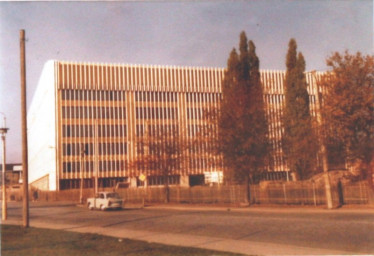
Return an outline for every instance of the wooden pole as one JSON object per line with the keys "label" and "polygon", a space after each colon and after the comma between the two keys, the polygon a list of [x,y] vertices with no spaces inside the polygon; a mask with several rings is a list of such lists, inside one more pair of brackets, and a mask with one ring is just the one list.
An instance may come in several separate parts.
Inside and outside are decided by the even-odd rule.
{"label": "wooden pole", "polygon": [[0,112],[4,117],[3,127],[0,128],[0,132],[2,141],[3,149],[3,153],[2,172],[2,217],[2,221],[6,220],[7,218],[7,202],[6,183],[6,134],[9,129],[7,128],[6,127],[6,118],[4,113]]}
{"label": "wooden pole", "polygon": [[27,114],[26,95],[26,69],[25,46],[25,30],[20,30],[20,66],[21,74],[20,72],[21,78],[21,110],[22,132],[22,157],[23,179],[23,227],[29,227],[29,204],[28,183],[28,160],[27,147],[28,149],[27,142],[27,119],[26,112]]}
{"label": "wooden pole", "polygon": [[2,219],[3,221],[7,219],[7,204],[6,185],[6,139],[5,135],[7,128],[6,129],[4,125],[4,133],[1,134],[2,141],[3,145],[3,153],[2,172]]}

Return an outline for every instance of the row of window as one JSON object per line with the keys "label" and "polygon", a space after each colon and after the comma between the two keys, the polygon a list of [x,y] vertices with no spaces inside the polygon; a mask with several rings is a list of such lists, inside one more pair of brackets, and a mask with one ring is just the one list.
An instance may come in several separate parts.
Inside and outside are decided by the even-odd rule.
{"label": "row of window", "polygon": [[[121,178],[123,177],[119,178],[98,178],[98,187],[102,188],[109,187],[115,187],[117,183],[122,182],[127,182],[127,178]],[[81,179],[62,179],[64,180],[60,180],[60,188],[61,190],[72,189],[76,189],[80,188],[81,184],[80,185]],[[83,188],[93,188],[95,184],[94,179],[90,178],[92,179],[83,179]]]}
{"label": "row of window", "polygon": [[[63,164],[63,173],[80,173],[81,171],[93,173],[95,169],[94,167],[95,163],[92,161],[81,160],[83,161],[79,161],[65,162]],[[111,160],[106,161],[98,161],[98,172],[111,171],[122,171],[126,169],[125,162],[124,160]],[[145,172],[149,170],[160,170],[161,162],[140,162],[138,165],[138,170],[142,170]],[[189,167],[187,168],[194,169],[198,169],[203,166],[207,166],[209,160],[205,158],[201,158],[195,159],[191,158],[189,162]],[[178,165],[176,169],[178,169],[180,163],[175,163],[173,164]]]}
{"label": "row of window", "polygon": [[206,109],[202,108],[187,108],[187,118],[190,119],[197,119],[195,120],[207,119],[208,115],[208,113]]}
{"label": "row of window", "polygon": [[61,90],[61,96],[62,100],[71,100],[88,101],[92,101],[96,100],[101,101],[124,101],[125,99],[125,93],[122,91],[110,91],[88,90]]}
{"label": "row of window", "polygon": [[[122,120],[126,119],[126,107],[99,107],[77,106],[66,106],[62,108],[62,118],[65,119],[117,119]],[[156,107],[136,107],[136,119],[178,119],[178,108]],[[207,117],[207,110],[204,108],[187,108],[187,119],[203,119]]]}
{"label": "row of window", "polygon": [[[280,104],[284,104],[285,99],[285,95],[283,94],[264,94],[265,100],[267,102],[271,104],[276,104],[276,103]],[[316,99],[315,95],[309,95],[309,103],[310,101],[311,105],[315,105],[316,103]]]}
{"label": "row of window", "polygon": [[[206,157],[195,155],[195,157],[190,157],[188,161],[184,162],[183,160],[174,159],[170,158],[169,161],[165,160],[166,161],[159,161],[157,157],[157,151],[156,153],[157,147],[154,152],[150,152],[149,156],[155,155],[156,157],[152,160],[151,158],[147,158],[143,161],[139,161],[137,164],[137,169],[140,171],[144,171],[155,170],[153,171],[163,170],[165,166],[173,166],[173,168],[177,170],[182,168],[183,165],[188,165],[184,168],[193,169],[199,169],[213,167],[218,164],[218,160],[214,159],[215,158]],[[143,147],[139,143],[137,149],[137,155],[141,155],[145,153],[145,147]],[[149,149],[152,151],[152,148]],[[196,154],[198,153],[196,150]]]}
{"label": "row of window", "polygon": [[157,107],[147,107],[143,108],[141,107],[137,107],[136,110],[136,118],[139,119],[163,119],[161,120],[170,119],[178,119],[178,110],[177,108]]}
{"label": "row of window", "polygon": [[[88,143],[82,144],[84,143],[65,144],[64,142],[63,147],[63,155],[66,156],[74,156],[81,155],[82,153],[86,156],[94,155],[95,153],[94,144],[92,143]],[[114,143],[98,143],[97,148],[99,156],[100,155],[123,155],[127,154],[127,143],[122,143],[116,142]]]}
{"label": "row of window", "polygon": [[[147,186],[155,186],[164,185],[167,178],[167,180],[169,185],[176,185],[180,184],[180,175],[171,175],[166,178],[164,176],[147,176]],[[101,188],[111,187],[115,187],[117,183],[128,182],[128,177],[120,178],[98,178],[98,187]],[[80,188],[82,180],[80,179],[61,179],[60,182],[60,190],[72,189],[76,189]],[[94,179],[83,179],[83,188],[92,188],[96,185]],[[137,178],[137,186],[144,186],[144,182],[142,182]]]}
{"label": "row of window", "polygon": [[[95,129],[96,129],[95,125],[63,125],[62,128],[62,135],[64,138],[71,137],[94,137],[95,135]],[[97,131],[98,137],[126,137],[127,135],[127,127],[128,126],[119,124],[117,125],[97,125]]]}
{"label": "row of window", "polygon": [[[88,90],[61,90],[61,94],[62,100],[90,101],[125,101],[125,91],[110,91]],[[148,91],[143,92],[135,92],[135,100],[141,102],[139,101],[152,102],[178,102],[178,93],[174,92],[166,92]],[[211,102],[215,99],[221,99],[222,94],[218,93],[185,93],[187,102]]]}
{"label": "row of window", "polygon": [[[169,124],[171,125],[145,125],[138,124],[136,127],[136,136],[145,136],[143,135],[154,136],[164,134],[175,135],[179,135],[179,125]],[[62,134],[64,138],[81,138],[85,137],[87,138],[91,138],[95,136],[95,125],[62,125]],[[119,124],[120,125],[98,125],[97,128],[98,137],[118,137],[122,138],[127,136],[127,126]],[[188,125],[188,136],[193,136],[197,135],[205,130],[213,130],[212,124],[211,126],[204,125]]]}
{"label": "row of window", "polygon": [[145,92],[135,92],[135,99],[136,101],[155,102],[177,102],[178,100],[178,94],[173,92],[156,92],[149,91]]}
{"label": "row of window", "polygon": [[222,94],[218,93],[186,93],[186,98],[187,102],[214,102],[216,98],[217,99],[220,100]]}
{"label": "row of window", "polygon": [[[188,125],[188,136],[192,137],[198,135],[206,135],[208,131],[215,131],[214,126],[212,125]],[[211,137],[214,134],[210,134]]]}
{"label": "row of window", "polygon": [[[93,101],[97,100],[100,101],[125,101],[125,91],[111,91],[89,90],[61,90],[61,94],[62,100]],[[178,101],[178,93],[172,92],[162,92],[149,91],[145,92],[135,92],[135,101],[160,102],[174,102]],[[211,102],[215,99],[221,100],[222,94],[218,93],[185,93],[187,102]],[[264,94],[264,95],[268,102],[272,103],[284,101],[284,94]],[[311,103],[315,103],[315,95],[309,95],[309,99]]]}
{"label": "row of window", "polygon": [[[63,168],[62,172],[65,173],[80,173],[82,169],[82,167],[84,172],[89,172],[93,173],[95,169],[95,163],[92,161],[86,161],[85,160],[81,161],[63,162]],[[123,160],[117,160],[107,161],[103,160],[105,161],[98,161],[98,170],[99,172],[110,171],[121,171],[125,170],[125,161]]]}
{"label": "row of window", "polygon": [[[173,161],[170,156],[171,155],[177,155],[181,151],[179,147],[178,146],[178,141],[176,140],[168,140],[168,141],[161,144],[160,141],[148,141],[150,142],[145,141],[144,143],[137,143],[137,147],[136,147],[138,156],[139,155],[143,155],[147,152],[150,156],[154,156],[159,157],[159,154],[165,155],[165,157],[170,157],[170,162]],[[156,169],[152,167],[151,167],[150,169]],[[151,162],[151,160],[148,161]],[[156,165],[159,166],[161,165]]]}
{"label": "row of window", "polygon": [[176,185],[180,184],[180,175],[171,175],[166,177],[164,176],[148,176],[147,178],[147,182],[149,186],[164,185],[167,178],[167,180],[169,185]]}
{"label": "row of window", "polygon": [[189,164],[188,168],[191,169],[199,169],[204,167],[205,168],[209,166],[215,166],[214,159],[210,159],[205,157],[197,157],[195,158],[190,158]]}
{"label": "row of window", "polygon": [[[147,186],[157,186],[164,185],[167,178],[167,180],[169,185],[176,185],[180,184],[180,175],[171,175],[166,177],[162,176],[147,176]],[[128,182],[128,177],[120,178],[98,178],[98,187],[102,188],[111,187],[115,187],[117,183]],[[64,179],[60,181],[60,190],[72,189],[76,189],[80,188],[81,179]],[[93,188],[95,184],[94,179],[83,179],[83,188]],[[137,186],[144,186],[144,182],[142,182],[137,178]],[[199,175],[202,176],[202,180],[199,184],[204,184],[204,175]]]}
{"label": "row of window", "polygon": [[143,135],[154,136],[163,134],[178,135],[179,133],[179,126],[177,125],[136,125],[136,135],[139,136],[145,136]]}
{"label": "row of window", "polygon": [[[98,107],[76,106],[72,107],[62,107],[62,118],[67,119],[73,118],[74,119],[117,119],[121,120],[126,119],[126,107]],[[143,108],[138,106],[136,109],[136,119],[178,119],[178,109],[176,108],[147,107]],[[187,119],[201,119],[206,118],[207,114],[206,109],[202,108],[187,108]]]}
{"label": "row of window", "polygon": [[124,107],[101,107],[81,106],[71,106],[67,107],[62,107],[62,118],[66,119],[70,118],[89,119],[125,119],[126,117],[126,108]]}

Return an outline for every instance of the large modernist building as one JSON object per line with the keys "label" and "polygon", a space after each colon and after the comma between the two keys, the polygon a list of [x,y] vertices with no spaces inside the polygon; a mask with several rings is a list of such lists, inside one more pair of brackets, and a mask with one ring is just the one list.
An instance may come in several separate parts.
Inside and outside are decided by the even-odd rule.
{"label": "large modernist building", "polygon": [[[114,64],[80,63],[49,61],[45,65],[28,114],[29,180],[33,186],[48,190],[61,190],[71,188],[79,188],[82,179],[84,187],[92,187],[96,173],[100,187],[114,186],[118,182],[129,182],[131,186],[139,185],[139,175],[148,171],[141,171],[128,165],[141,153],[137,148],[139,138],[152,129],[173,129],[184,133],[188,137],[192,137],[207,123],[202,114],[210,108],[219,106],[221,95],[221,85],[225,69],[221,68],[208,68]],[[283,83],[285,71],[261,71],[261,76],[269,126],[269,134],[273,147],[274,168],[267,173],[265,178],[279,179],[287,176],[289,171],[282,154],[281,139],[282,133],[281,118],[284,99]],[[169,176],[169,184],[191,185],[222,180],[222,171],[219,164],[208,161],[204,156],[204,146],[198,147],[197,154],[191,154],[188,167]],[[308,90],[310,94],[311,113],[315,116],[315,82],[312,74],[307,74]],[[158,185],[162,183],[162,177],[155,175],[148,175],[146,185]]]}

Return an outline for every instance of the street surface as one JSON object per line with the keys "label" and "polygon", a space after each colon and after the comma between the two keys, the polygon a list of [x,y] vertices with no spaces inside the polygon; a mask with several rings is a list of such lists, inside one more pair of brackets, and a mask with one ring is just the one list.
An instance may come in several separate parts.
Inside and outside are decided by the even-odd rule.
{"label": "street surface", "polygon": [[[180,245],[249,254],[374,254],[374,209],[345,209],[329,210],[309,208],[271,208],[261,207],[239,208],[198,207],[178,206],[153,206],[142,209],[128,206],[124,209],[119,211],[90,211],[84,207],[78,206],[73,203],[62,203],[54,202],[50,203],[36,202],[30,204],[30,226],[60,229],[79,232],[89,232],[121,237],[175,245]],[[8,207],[8,219],[5,224],[22,224],[22,203],[9,202]]]}

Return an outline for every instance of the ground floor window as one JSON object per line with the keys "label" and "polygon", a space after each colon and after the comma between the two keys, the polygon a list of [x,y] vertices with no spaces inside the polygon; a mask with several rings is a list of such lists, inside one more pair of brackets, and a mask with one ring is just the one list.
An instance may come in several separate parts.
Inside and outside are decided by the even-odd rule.
{"label": "ground floor window", "polygon": [[[98,187],[100,188],[104,188],[113,187],[113,188],[119,183],[128,182],[127,177],[119,177],[117,178],[99,178],[98,181]],[[81,179],[63,179],[65,180],[60,180],[60,190],[75,189],[79,189],[81,186]],[[95,182],[94,178],[90,178],[92,179],[83,179],[83,187],[84,189],[88,188],[92,188],[95,186]]]}
{"label": "ground floor window", "polygon": [[291,175],[286,171],[280,171],[278,172],[265,172],[254,176],[253,179],[252,183],[259,183],[260,181],[279,180],[291,180]]}
{"label": "ground floor window", "polygon": [[205,177],[202,173],[202,175],[190,175],[189,178],[189,186],[193,186],[204,185],[205,183]]}
{"label": "ground floor window", "polygon": [[[147,176],[148,185],[151,186],[164,185],[165,183],[165,177],[163,176],[149,176],[148,178]],[[169,175],[171,176],[167,176],[169,186],[170,185],[176,185],[180,184],[180,175]]]}

